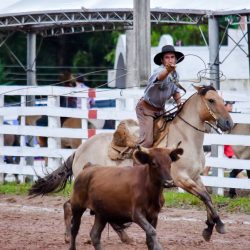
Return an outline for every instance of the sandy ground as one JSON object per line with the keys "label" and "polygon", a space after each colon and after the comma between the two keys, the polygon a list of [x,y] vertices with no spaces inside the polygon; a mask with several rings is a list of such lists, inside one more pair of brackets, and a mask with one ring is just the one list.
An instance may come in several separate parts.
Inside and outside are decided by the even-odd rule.
{"label": "sandy ground", "polygon": [[[48,196],[31,199],[25,197],[4,195],[0,195],[0,249],[13,250],[27,249],[31,250],[40,249],[44,249],[48,250],[53,249],[68,249],[69,245],[64,242],[64,232],[63,211],[62,206],[65,200],[65,198]],[[192,209],[187,210],[179,209],[170,209],[164,208],[160,214],[157,229],[158,238],[164,249],[186,250],[199,249],[216,249],[223,250],[242,249],[240,250],[250,249],[250,216],[243,214],[236,214],[220,213],[222,220],[226,223],[227,232],[225,235],[221,235],[214,231],[211,241],[207,243],[203,239],[201,233],[206,224],[204,223],[206,215],[205,211],[200,211]],[[104,250],[124,250],[147,249],[145,242],[145,234],[138,226],[134,224],[126,231],[133,240],[133,244],[127,245],[121,242],[116,234],[111,228],[107,226],[102,235],[102,245]],[[93,221],[93,216],[87,214],[83,216],[80,232],[77,239],[77,249],[93,249],[93,247],[89,242],[89,234]]]}

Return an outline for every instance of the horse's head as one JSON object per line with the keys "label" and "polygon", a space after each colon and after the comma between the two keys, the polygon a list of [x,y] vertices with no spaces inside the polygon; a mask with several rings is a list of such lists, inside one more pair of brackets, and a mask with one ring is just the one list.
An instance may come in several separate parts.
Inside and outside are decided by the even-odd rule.
{"label": "horse's head", "polygon": [[211,86],[195,86],[195,88],[200,96],[202,101],[201,100],[200,116],[201,120],[204,121],[214,124],[218,127],[223,131],[227,131],[232,129],[234,124],[230,115],[226,109],[224,105],[224,101],[223,100],[219,95],[217,91]]}

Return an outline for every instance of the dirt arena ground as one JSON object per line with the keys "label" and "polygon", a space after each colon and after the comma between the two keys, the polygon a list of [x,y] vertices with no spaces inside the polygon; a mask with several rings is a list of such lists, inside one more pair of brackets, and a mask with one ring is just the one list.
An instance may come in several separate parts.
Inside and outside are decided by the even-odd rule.
{"label": "dirt arena ground", "polygon": [[[65,198],[48,196],[40,198],[30,199],[26,197],[4,195],[0,195],[0,249],[9,250],[17,250],[26,249],[30,250],[43,249],[49,250],[56,249],[68,249],[68,245],[64,243],[64,228],[62,204],[65,202]],[[201,235],[202,230],[205,226],[205,211],[200,211],[192,209],[187,210],[177,209],[170,209],[164,208],[159,217],[159,221],[157,229],[158,238],[164,249],[184,250],[201,249],[210,249],[229,250],[238,249],[245,250],[250,249],[250,216],[243,214],[236,214],[220,213],[221,217],[226,224],[227,234],[223,235],[214,232],[211,241],[208,243],[204,241]],[[115,233],[110,227],[106,227],[102,235],[103,250],[136,250],[147,249],[145,242],[145,234],[137,225],[132,225],[127,231],[129,235],[133,240],[133,243],[129,245],[123,244]],[[94,248],[89,243],[89,233],[94,217],[87,214],[82,219],[81,229],[77,239],[77,249],[84,249],[88,250]]]}

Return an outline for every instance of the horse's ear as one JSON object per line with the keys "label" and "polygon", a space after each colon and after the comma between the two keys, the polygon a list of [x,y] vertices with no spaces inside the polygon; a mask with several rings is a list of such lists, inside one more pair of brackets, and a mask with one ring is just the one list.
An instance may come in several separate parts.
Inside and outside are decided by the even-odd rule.
{"label": "horse's ear", "polygon": [[192,85],[196,90],[199,94],[199,91],[204,87],[202,86],[196,86],[192,84]]}
{"label": "horse's ear", "polygon": [[169,154],[171,159],[173,162],[178,160],[180,158],[179,155],[182,155],[184,151],[183,150],[182,148],[177,148],[175,149]]}
{"label": "horse's ear", "polygon": [[134,160],[142,164],[151,164],[152,162],[152,158],[149,153],[145,152],[146,151],[136,150],[133,155]]}

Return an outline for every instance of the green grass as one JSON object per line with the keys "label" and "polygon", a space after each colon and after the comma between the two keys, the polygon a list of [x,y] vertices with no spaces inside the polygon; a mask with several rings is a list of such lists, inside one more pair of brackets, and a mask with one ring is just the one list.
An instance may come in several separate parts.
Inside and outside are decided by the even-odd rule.
{"label": "green grass", "polygon": [[[212,200],[214,205],[219,211],[234,212],[241,212],[243,213],[250,214],[250,197],[238,197],[234,199],[231,199],[227,197],[222,196],[212,195]],[[165,205],[166,207],[177,208],[191,208],[195,207],[197,209],[204,209],[204,204],[196,197],[188,193],[179,193],[172,191],[168,192],[164,192],[165,201]]]}
{"label": "green grass", "polygon": [[1,184],[0,187],[0,194],[10,194],[21,195],[25,195],[28,193],[28,189],[32,186],[31,185],[26,183],[20,184],[13,183],[11,182],[7,182],[9,183]]}
{"label": "green grass", "polygon": [[[170,190],[172,191],[164,192],[165,202],[165,207],[176,208],[181,208],[186,209],[191,208],[200,209],[204,210],[204,205],[199,199],[192,195],[187,193],[180,193]],[[227,197],[221,196],[212,195],[212,199],[215,207],[220,211],[233,212],[231,213],[240,212],[250,214],[250,196],[244,197],[238,197],[234,199],[231,199]],[[0,184],[0,194],[7,194],[22,195],[24,196],[28,194],[28,191],[32,184],[17,184],[9,182],[4,184]],[[56,193],[50,195],[68,197],[72,189],[72,184],[68,183],[63,191]]]}
{"label": "green grass", "polygon": [[[28,183],[25,183],[17,184],[14,182],[6,182],[8,183],[0,184],[0,194],[6,194],[23,195],[28,195],[28,191],[31,187],[32,184]],[[69,196],[70,193],[72,188],[72,184],[68,183],[66,186],[66,188],[64,190],[57,193],[53,193],[52,195],[58,196],[62,196],[66,197]]]}

